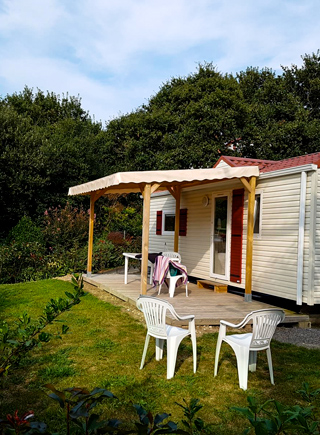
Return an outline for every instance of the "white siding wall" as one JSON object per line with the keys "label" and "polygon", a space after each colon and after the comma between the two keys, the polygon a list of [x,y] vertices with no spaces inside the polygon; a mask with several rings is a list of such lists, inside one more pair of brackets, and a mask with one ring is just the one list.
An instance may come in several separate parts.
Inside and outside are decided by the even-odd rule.
{"label": "white siding wall", "polygon": [[[206,189],[202,191],[191,191],[183,193],[182,198],[182,208],[188,208],[187,223],[187,236],[178,238],[183,262],[186,266],[189,274],[200,278],[209,279],[210,269],[210,255],[211,233],[211,213],[212,203],[210,190]],[[202,207],[202,198],[207,193],[210,199],[208,207]]]}
{"label": "white siding wall", "polygon": [[316,224],[315,247],[315,262],[314,287],[314,304],[320,304],[320,171],[318,170],[317,196],[316,219]]}
{"label": "white siding wall", "polygon": [[156,235],[156,217],[157,211],[162,210],[171,210],[175,213],[175,201],[173,197],[169,193],[166,195],[161,194],[152,196],[151,200],[150,211],[150,223],[149,246],[149,252],[154,252],[173,251],[174,241],[174,235]]}
{"label": "white siding wall", "polygon": [[[266,179],[260,179],[257,184],[257,190],[262,192],[262,218],[261,239],[254,239],[253,250],[253,278],[252,289],[255,291],[285,298],[296,301],[297,287],[298,247],[299,225],[300,197],[301,173],[281,177]],[[308,261],[310,214],[310,176],[309,174],[307,184],[304,261],[303,286],[303,302],[307,302],[308,290]],[[244,225],[245,229],[243,251],[243,256],[245,258],[247,217],[247,197],[245,201]],[[243,262],[243,273],[245,273],[245,262]]]}
{"label": "white siding wall", "polygon": [[[253,247],[253,280],[252,287],[253,291],[264,293],[289,299],[296,300],[297,286],[298,248],[300,196],[301,173],[274,178],[258,180],[257,191],[262,194],[262,218],[261,239],[254,238]],[[225,192],[244,187],[240,181],[227,181],[199,189],[184,191],[181,198],[181,208],[188,208],[187,227],[187,237],[179,237],[179,251],[190,275],[205,279],[210,279],[210,261],[212,213],[212,193]],[[317,201],[316,220],[315,263],[314,286],[310,291],[309,264],[310,246],[310,226],[311,172],[307,178],[307,188],[304,251],[303,284],[303,303],[310,303],[310,292],[314,303],[320,303],[320,200]],[[154,196],[151,201],[150,230],[150,252],[158,252],[166,250],[173,250],[173,236],[156,236],[156,211],[163,209],[175,209],[175,202],[172,196],[168,195]],[[242,260],[242,284],[238,286],[244,288],[246,260],[247,199],[245,193],[244,216],[243,251]],[[201,201],[204,195],[208,195],[210,199],[209,206],[203,207]],[[318,170],[317,195],[320,199],[320,174]]]}
{"label": "white siding wall", "polygon": [[307,180],[306,203],[305,214],[304,235],[304,239],[303,262],[303,269],[302,302],[304,303],[308,303],[308,297],[309,289],[308,291],[309,279],[309,275],[308,275],[310,263],[309,264],[310,258],[309,259],[310,245],[310,221],[311,199],[311,172],[307,176]]}
{"label": "white siding wall", "polygon": [[[243,187],[240,181],[225,181],[227,182],[217,183],[207,187],[182,192],[181,199],[181,208],[187,208],[187,236],[179,237],[179,251],[182,257],[183,264],[187,266],[188,274],[199,278],[210,279],[210,263],[212,204],[212,194],[219,192],[229,192]],[[167,196],[153,196],[151,201],[150,216],[150,221],[149,252],[160,252],[166,250],[173,250],[173,236],[156,235],[156,211],[170,208],[175,209],[175,201],[169,193]],[[205,194],[211,199],[207,207],[203,207],[202,203],[202,199]]]}

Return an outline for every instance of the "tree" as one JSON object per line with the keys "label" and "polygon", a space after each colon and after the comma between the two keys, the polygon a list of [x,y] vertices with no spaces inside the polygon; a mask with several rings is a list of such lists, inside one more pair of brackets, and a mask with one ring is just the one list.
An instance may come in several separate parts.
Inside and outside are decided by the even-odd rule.
{"label": "tree", "polygon": [[316,151],[319,147],[319,120],[312,120],[309,113],[299,95],[288,88],[286,73],[278,77],[273,71],[267,69],[259,70],[255,68],[249,68],[244,72],[240,73],[237,77],[244,97],[248,115],[241,137],[240,147],[242,155],[246,157],[276,160],[283,159]]}
{"label": "tree", "polygon": [[[249,68],[235,76],[221,73],[210,63],[199,65],[196,72],[185,77],[174,77],[164,83],[156,94],[151,96],[147,104],[132,112],[110,121],[103,130],[101,124],[93,122],[86,111],[81,108],[81,98],[56,95],[26,88],[22,92],[0,99],[0,227],[4,234],[18,222],[24,214],[36,220],[47,208],[66,205],[68,188],[116,172],[211,167],[222,154],[276,160],[318,151],[320,144],[320,51],[311,55],[304,55],[302,66],[283,67],[283,74],[278,75],[270,69]],[[78,205],[86,199],[72,197],[71,202]],[[229,148],[230,143],[238,145],[236,151]]]}
{"label": "tree", "polygon": [[[105,151],[104,132],[100,124],[92,122],[85,111],[81,107],[81,100],[76,98],[59,97],[51,93],[44,94],[40,91],[34,93],[29,87],[19,94],[9,95],[0,100],[0,221],[0,227],[3,235],[19,221],[22,216],[29,216],[33,219],[39,218],[47,208],[67,204],[68,187],[104,176],[104,170],[107,158]],[[73,202],[80,201],[72,198]]]}
{"label": "tree", "polygon": [[302,58],[303,62],[302,66],[300,68],[296,65],[292,65],[291,68],[287,67],[283,67],[285,83],[287,90],[297,96],[303,104],[303,106],[308,112],[311,119],[320,119],[320,49],[317,52],[310,55],[305,54]]}
{"label": "tree", "polygon": [[239,86],[235,78],[229,75],[221,75],[211,64],[199,65],[197,72],[185,78],[174,78],[164,84],[156,95],[150,98],[149,102],[141,108],[134,112],[112,121],[108,124],[106,133],[109,152],[115,156],[123,170],[132,170],[173,169],[195,167],[211,167],[223,150],[225,152],[225,144],[238,137],[243,128],[247,116]]}

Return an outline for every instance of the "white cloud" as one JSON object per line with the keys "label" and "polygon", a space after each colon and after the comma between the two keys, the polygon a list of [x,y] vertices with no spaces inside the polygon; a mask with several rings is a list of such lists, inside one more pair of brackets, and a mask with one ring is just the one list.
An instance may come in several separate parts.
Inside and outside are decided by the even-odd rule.
{"label": "white cloud", "polygon": [[123,112],[127,112],[146,102],[147,98],[156,92],[163,82],[176,75],[187,75],[195,71],[196,62],[211,61],[221,72],[234,72],[243,70],[248,66],[270,67],[280,71],[280,65],[301,64],[300,56],[306,53],[310,54],[320,48],[320,37],[317,20],[320,10],[317,0],[267,0],[260,2],[253,0],[228,0],[199,0],[195,2],[187,0],[92,0],[0,0],[0,95],[20,90],[26,85],[59,93],[68,91],[70,95],[81,95],[84,109],[104,120]]}
{"label": "white cloud", "polygon": [[3,0],[0,4],[0,25],[1,33],[7,32],[12,38],[22,33],[30,32],[35,35],[40,35],[48,32],[51,28],[55,26],[62,14],[62,9],[58,2],[54,0],[34,0],[30,1],[12,0]]}
{"label": "white cloud", "polygon": [[84,110],[89,111],[90,115],[95,117],[96,121],[107,121],[121,114],[124,114],[136,108],[145,102],[152,92],[156,83],[152,80],[143,83],[139,86],[135,86],[127,88],[115,85],[102,84],[98,81],[94,80],[78,71],[73,64],[67,61],[59,61],[48,58],[39,58],[21,57],[18,59],[12,58],[2,62],[0,76],[6,78],[7,93],[11,94],[16,91],[20,91],[26,86],[33,88],[35,92],[38,88],[44,92],[53,92],[59,95],[80,96],[82,100],[82,106]]}

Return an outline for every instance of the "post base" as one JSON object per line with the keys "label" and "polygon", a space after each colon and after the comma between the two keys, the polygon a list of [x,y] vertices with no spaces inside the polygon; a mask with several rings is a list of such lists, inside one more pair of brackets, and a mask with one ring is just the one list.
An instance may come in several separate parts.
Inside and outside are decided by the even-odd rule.
{"label": "post base", "polygon": [[252,302],[252,294],[245,294],[244,297],[244,301],[247,302]]}

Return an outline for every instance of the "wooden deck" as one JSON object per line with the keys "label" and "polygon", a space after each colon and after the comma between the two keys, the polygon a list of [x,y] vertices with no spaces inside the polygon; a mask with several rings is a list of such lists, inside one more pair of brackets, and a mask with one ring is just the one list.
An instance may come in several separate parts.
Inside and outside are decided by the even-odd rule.
{"label": "wooden deck", "polygon": [[[197,325],[218,325],[221,319],[236,323],[240,322],[250,311],[266,308],[275,307],[260,301],[245,302],[243,297],[230,293],[214,293],[212,289],[198,288],[196,284],[188,283],[188,289],[189,297],[186,297],[185,286],[178,287],[173,298],[169,298],[167,286],[163,285],[161,294],[159,297],[170,302],[181,316],[191,314],[195,315]],[[104,274],[94,274],[90,277],[84,276],[85,281],[98,287],[131,304],[135,304],[140,294],[140,274],[128,274],[128,285],[124,284],[124,273],[106,273]],[[286,314],[285,323],[297,323],[301,326],[305,326],[309,321],[309,316],[304,314],[299,314],[285,309]],[[148,284],[147,296],[157,296],[157,290]]]}

